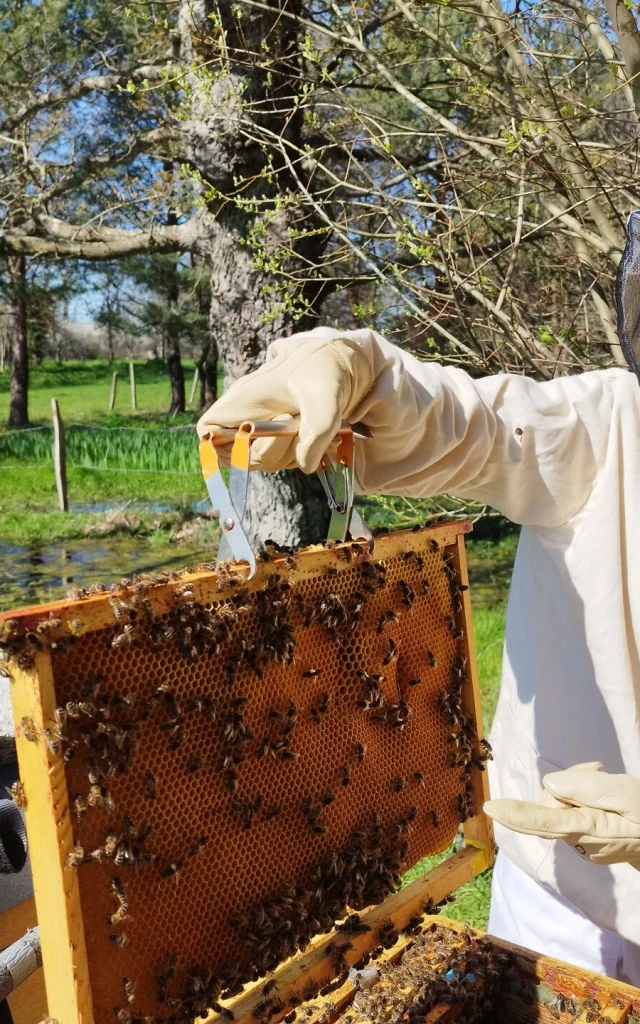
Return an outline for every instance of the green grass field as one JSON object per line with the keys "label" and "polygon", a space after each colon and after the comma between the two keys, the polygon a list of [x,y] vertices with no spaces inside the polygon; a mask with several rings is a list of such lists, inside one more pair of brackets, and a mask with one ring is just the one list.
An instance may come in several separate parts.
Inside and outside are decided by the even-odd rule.
{"label": "green grass field", "polygon": [[[66,514],[59,512],[52,461],[51,397],[56,397],[65,427],[69,503],[82,506],[107,502],[156,502],[184,508],[207,496],[199,465],[193,428],[199,414],[196,408],[175,417],[168,416],[170,391],[166,368],[160,361],[136,361],[137,411],[130,408],[129,370],[127,361],[117,360],[111,365],[105,360],[75,361],[59,364],[47,359],[41,366],[31,368],[29,406],[32,429],[27,431],[9,431],[0,426],[0,469],[3,478],[0,493],[0,539],[12,544],[52,542],[80,538],[100,513]],[[0,423],[6,422],[9,405],[9,376],[7,372],[0,376]],[[120,374],[114,412],[107,411],[112,370]],[[195,363],[186,360],[184,366],[188,398]],[[140,529],[143,533],[149,520],[144,517]]]}
{"label": "green grass field", "polygon": [[[190,504],[207,496],[198,463],[193,426],[199,413],[194,409],[172,420],[166,413],[169,403],[169,386],[165,367],[159,362],[136,362],[138,409],[134,414],[129,405],[128,364],[122,360],[110,367],[106,360],[56,364],[48,361],[31,371],[30,413],[32,425],[48,429],[25,432],[9,432],[0,428],[0,542],[32,549],[40,558],[47,545],[80,539],[104,521],[104,513],[81,511],[66,513],[58,511],[51,455],[51,398],[56,396],[66,426],[69,500],[73,504],[152,502],[171,505],[172,511],[163,515],[153,510],[135,512],[135,516],[120,517],[133,544],[139,538],[158,547],[157,569],[172,556],[161,547],[172,543],[173,529],[189,516]],[[467,545],[485,731],[491,726],[499,689],[506,599],[517,539],[513,534],[498,542],[469,540]],[[482,928],[486,926],[490,888],[490,871],[463,887],[446,910],[446,915]],[[8,406],[8,374],[0,375],[0,422],[6,421]],[[112,368],[119,372],[118,398],[113,414],[107,409]],[[405,877],[405,884],[444,857],[446,852],[417,864]],[[371,524],[390,519],[392,513],[371,505]],[[185,362],[188,391],[194,364]],[[99,543],[108,547],[109,539],[103,537]]]}
{"label": "green grass field", "polygon": [[[114,360],[112,365],[106,360],[74,360],[58,364],[51,360],[44,360],[40,366],[30,366],[29,414],[32,427],[51,423],[51,398],[57,398],[63,420],[71,422],[116,424],[119,420],[165,418],[170,404],[170,387],[165,365],[159,360],[134,360],[137,401],[137,412],[133,412],[131,405],[128,360]],[[9,372],[0,375],[0,423],[6,423],[9,406]],[[189,397],[195,364],[193,360],[183,360],[187,401]],[[111,414],[108,409],[112,373],[118,371],[115,410]],[[191,422],[197,417],[193,411],[176,418],[175,422]]]}

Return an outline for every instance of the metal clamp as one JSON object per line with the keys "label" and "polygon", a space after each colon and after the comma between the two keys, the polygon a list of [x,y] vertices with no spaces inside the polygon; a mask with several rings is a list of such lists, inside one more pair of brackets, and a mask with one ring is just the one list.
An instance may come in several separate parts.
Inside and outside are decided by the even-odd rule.
{"label": "metal clamp", "polygon": [[[256,573],[256,559],[242,526],[246,505],[250,466],[251,444],[256,438],[275,437],[295,437],[298,433],[299,421],[293,420],[285,422],[245,422],[237,429],[219,428],[204,436],[200,442],[200,458],[205,482],[214,508],[219,514],[222,532],[217,561],[234,560],[246,560],[249,564],[249,579]],[[344,423],[338,432],[336,463],[328,454],[323,457],[318,473],[331,511],[328,539],[343,542],[349,533],[354,539],[365,539],[372,546],[373,536],[353,507],[354,489],[354,436],[360,438],[368,436],[363,432],[355,433],[351,425]],[[228,488],[222,477],[216,448],[232,444]]]}

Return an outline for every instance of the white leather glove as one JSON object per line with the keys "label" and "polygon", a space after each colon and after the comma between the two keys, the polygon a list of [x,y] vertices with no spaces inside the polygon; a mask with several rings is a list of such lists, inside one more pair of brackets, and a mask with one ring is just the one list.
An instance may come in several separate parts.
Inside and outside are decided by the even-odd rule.
{"label": "white leather glove", "polygon": [[630,776],[607,774],[600,762],[591,762],[548,774],[543,779],[544,795],[539,804],[509,799],[490,800],[484,804],[485,812],[498,823],[516,832],[538,836],[545,839],[562,839],[574,848],[582,858],[594,863],[607,864],[627,862],[640,871],[640,782]]}
{"label": "white leather glove", "polygon": [[318,329],[275,341],[268,348],[265,364],[256,371],[235,381],[223,396],[203,415],[198,424],[200,437],[212,425],[234,427],[246,420],[284,420],[301,415],[298,437],[259,440],[252,445],[252,467],[273,471],[297,466],[307,473],[314,472],[335,436],[342,420],[349,419],[373,384],[375,371],[372,356],[373,332],[364,330],[344,333],[326,328]]}

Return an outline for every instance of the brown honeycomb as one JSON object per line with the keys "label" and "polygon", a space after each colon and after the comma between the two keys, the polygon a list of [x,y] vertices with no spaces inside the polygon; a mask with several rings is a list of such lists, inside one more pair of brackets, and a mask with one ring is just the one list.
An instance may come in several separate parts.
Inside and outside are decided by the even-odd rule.
{"label": "brown honeycomb", "polygon": [[[451,726],[436,707],[436,696],[448,686],[457,647],[452,619],[459,625],[435,529],[379,538],[372,561],[385,567],[384,586],[375,590],[357,550],[348,561],[336,551],[300,555],[291,566],[280,560],[261,564],[244,597],[219,591],[217,574],[200,575],[195,597],[208,612],[218,612],[222,604],[235,609],[227,638],[216,653],[186,657],[176,649],[176,635],[151,649],[137,611],[131,641],[113,645],[124,625],[107,616],[113,624],[85,632],[70,645],[60,644],[52,655],[57,705],[80,701],[90,679],[101,677],[93,698],[98,703],[117,694],[131,702],[112,706],[109,715],[136,743],[125,771],[105,782],[116,810],[91,805],[80,821],[73,811],[75,795],[89,793],[88,762],[96,754],[87,745],[95,725],[86,714],[69,721],[67,733],[80,741],[75,755],[65,767],[75,840],[86,853],[101,847],[109,830],[121,835],[153,826],[141,848],[154,858],[117,866],[108,858],[80,864],[78,874],[95,1020],[114,1021],[113,1008],[123,1005],[122,977],[135,980],[135,1015],[170,1019],[170,1012],[156,1002],[156,978],[171,952],[177,956],[176,978],[191,965],[206,964],[215,972],[247,964],[247,944],[228,921],[242,917],[286,882],[302,883],[311,867],[327,853],[344,849],[354,828],[367,828],[374,811],[389,832],[412,806],[418,810],[407,833],[408,847],[400,868],[404,872],[424,856],[441,851],[451,843],[459,823],[460,769],[449,767]],[[253,591],[262,589],[275,572],[284,584],[297,646],[292,664],[270,663],[260,679],[242,655],[263,632]],[[243,746],[245,758],[236,768],[236,791],[231,793],[220,764],[225,716],[237,709],[243,696],[249,700],[239,711],[252,737]],[[384,707],[405,699],[412,710],[403,729],[376,721],[374,712],[356,706],[365,691],[359,671],[383,674]],[[333,637],[317,619],[304,626],[305,611],[332,594],[353,607],[367,582],[369,587],[356,628],[338,627]],[[160,600],[168,585],[148,590],[156,622],[172,622],[183,598]],[[287,747],[257,759],[265,736],[278,743],[291,701],[296,705],[296,722]],[[336,799],[322,810],[323,834],[315,834],[302,810],[306,797],[316,803],[331,791]],[[127,917],[115,926],[108,921],[119,905],[110,885],[114,876],[120,877],[128,898]],[[249,826],[239,804],[253,804],[262,801]],[[215,715],[207,716],[196,703],[204,697],[215,702]],[[403,605],[401,580],[413,588],[416,600]],[[382,662],[391,639],[398,656],[384,668]],[[325,714],[311,716],[326,693],[331,699]],[[379,631],[380,616],[390,609],[398,616]],[[196,855],[189,854],[199,836],[208,840]],[[155,776],[156,796],[150,799],[148,774]],[[176,750],[168,749],[178,731],[184,737]],[[367,747],[362,764],[357,760],[356,744]],[[283,812],[269,820],[264,816],[278,804]],[[125,933],[127,949],[109,938]],[[295,752],[296,760],[282,760],[283,749]],[[398,793],[391,781],[400,777],[406,782]],[[144,705],[154,710],[140,721]],[[351,782],[342,785],[347,767]],[[319,668],[314,678],[302,674]]]}

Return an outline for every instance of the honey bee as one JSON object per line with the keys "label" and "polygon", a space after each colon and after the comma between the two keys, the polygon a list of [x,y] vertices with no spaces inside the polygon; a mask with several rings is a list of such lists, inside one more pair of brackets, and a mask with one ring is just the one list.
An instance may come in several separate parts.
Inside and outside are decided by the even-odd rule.
{"label": "honey bee", "polygon": [[129,615],[130,610],[127,604],[120,599],[112,596],[108,600],[113,612],[114,617],[117,621],[121,621]]}
{"label": "honey bee", "polygon": [[77,619],[72,619],[67,623],[67,627],[69,632],[71,636],[76,637],[80,635],[82,631],[83,625],[81,620]]}
{"label": "honey bee", "polygon": [[117,876],[113,876],[111,883],[111,889],[116,899],[121,907],[124,907],[125,911],[128,909],[128,900],[125,889],[120,878]]}
{"label": "honey bee", "polygon": [[366,752],[366,745],[360,742],[355,744],[356,760],[357,758],[358,763],[363,763],[365,758]]}
{"label": "honey bee", "polygon": [[265,984],[262,989],[261,994],[266,997],[272,992],[276,990],[278,986],[276,981],[272,979]]}
{"label": "honey bee", "polygon": [[32,718],[25,716],[21,720],[21,726],[22,734],[27,741],[32,742],[37,742],[37,732]]}
{"label": "honey bee", "polygon": [[114,1014],[119,1024],[131,1024],[132,1018],[131,1011],[127,1008],[114,1007]]}
{"label": "honey bee", "polygon": [[282,750],[280,755],[282,760],[291,762],[295,762],[299,760],[300,754],[296,752],[286,749]]}
{"label": "honey bee", "polygon": [[421,684],[422,680],[421,676],[417,676],[412,678],[407,681],[407,685],[411,687],[414,687]]}
{"label": "honey bee", "polygon": [[130,941],[125,933],[118,933],[114,934],[110,934],[109,939],[121,949],[127,949],[130,945]]}
{"label": "honey bee", "polygon": [[40,621],[36,627],[36,632],[39,634],[45,634],[59,628],[62,624],[62,620],[58,618],[48,618]]}
{"label": "honey bee", "polygon": [[118,838],[115,832],[111,831],[105,837],[104,852],[107,857],[111,857],[115,854],[118,842]]}
{"label": "honey bee", "polygon": [[132,644],[135,637],[135,630],[133,624],[128,623],[123,627],[122,631],[114,636],[111,642],[111,648],[120,648]]}
{"label": "honey bee", "polygon": [[102,794],[101,787],[97,784],[91,786],[89,792],[87,796],[87,801],[90,807],[97,806],[102,804]]}
{"label": "honey bee", "polygon": [[283,810],[282,804],[277,804],[268,810],[265,809],[263,812],[263,816],[264,820],[268,821],[273,819],[281,814]]}
{"label": "honey bee", "polygon": [[104,786],[101,790],[102,807],[109,813],[115,813],[115,804],[110,793]]}
{"label": "honey bee", "polygon": [[70,851],[67,857],[67,865],[70,867],[76,867],[84,861],[85,855],[83,847],[77,842],[72,851]]}
{"label": "honey bee", "polygon": [[184,740],[184,734],[179,725],[173,733],[168,744],[168,750],[172,752],[180,748]]}
{"label": "honey bee", "polygon": [[198,771],[203,767],[203,763],[202,759],[193,755],[189,757],[186,765],[188,773],[192,774]]}
{"label": "honey bee", "polygon": [[348,787],[351,782],[351,774],[350,769],[346,766],[342,766],[340,770],[340,782],[343,787]]}
{"label": "honey bee", "polygon": [[109,922],[112,926],[116,926],[120,924],[128,916],[126,908],[121,906],[109,917]]}
{"label": "honey bee", "polygon": [[424,786],[424,774],[418,770],[413,773],[413,777],[419,786]]}
{"label": "honey bee", "polygon": [[81,794],[76,794],[73,799],[74,810],[78,821],[80,821],[85,817],[88,806],[87,798]]}
{"label": "honey bee", "polygon": [[323,806],[328,806],[335,801],[335,794],[332,792],[328,792],[322,796],[321,802]]}
{"label": "honey bee", "polygon": [[317,677],[322,671],[320,668],[311,668],[302,672],[302,678],[308,679]]}
{"label": "honey bee", "polygon": [[487,760],[493,760],[493,756],[491,744],[485,739],[483,737],[480,741],[480,745],[485,756]]}
{"label": "honey bee", "polygon": [[13,619],[8,619],[0,623],[0,642],[7,642],[12,638],[19,628],[19,624],[17,620]]}
{"label": "honey bee", "polygon": [[398,793],[404,788],[405,784],[405,778],[397,776],[392,779],[390,784],[392,791]]}
{"label": "honey bee", "polygon": [[208,841],[208,836],[201,835],[198,839],[195,840],[191,847],[189,851],[189,856],[191,857],[195,856],[200,853]]}
{"label": "honey bee", "polygon": [[59,734],[53,729],[46,727],[43,731],[43,735],[45,739],[46,745],[50,753],[53,755],[59,754],[61,747]]}
{"label": "honey bee", "polygon": [[135,986],[134,982],[127,978],[128,977],[123,977],[122,982],[124,993],[126,998],[129,1003],[132,1003],[134,999]]}
{"label": "honey bee", "polygon": [[6,790],[12,800],[17,807],[26,807],[26,797],[23,784],[18,780],[13,782],[10,788],[6,788]]}
{"label": "honey bee", "polygon": [[438,814],[436,810],[431,810],[429,813],[433,827],[437,829],[440,823]]}
{"label": "honey bee", "polygon": [[393,640],[389,638],[386,651],[382,661],[383,666],[389,665],[397,656],[398,651],[397,644]]}
{"label": "honey bee", "polygon": [[426,653],[426,658],[428,665],[432,668],[436,668],[438,663],[436,657],[432,651],[428,650]]}
{"label": "honey bee", "polygon": [[380,634],[389,623],[393,621],[398,621],[398,615],[391,609],[382,613],[379,617],[377,625],[377,633]]}
{"label": "honey bee", "polygon": [[181,869],[183,865],[183,860],[177,860],[162,870],[160,872],[160,877],[163,879],[169,878],[175,876]]}
{"label": "honey bee", "polygon": [[157,795],[157,783],[156,776],[151,772],[147,772],[145,778],[145,789],[147,798],[151,800],[155,800]]}

